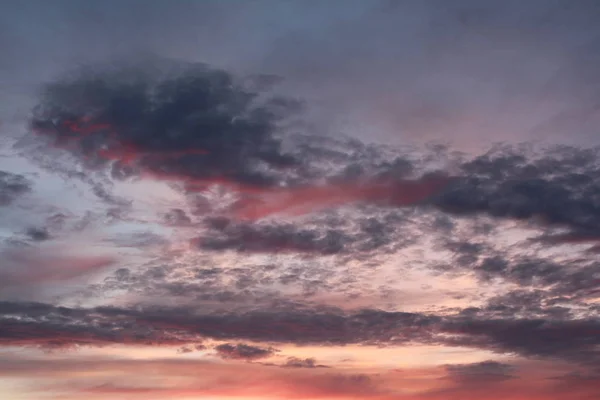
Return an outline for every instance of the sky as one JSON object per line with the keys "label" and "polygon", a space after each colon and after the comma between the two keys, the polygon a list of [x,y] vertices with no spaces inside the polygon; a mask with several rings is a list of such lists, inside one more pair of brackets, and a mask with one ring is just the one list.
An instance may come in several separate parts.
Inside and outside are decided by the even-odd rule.
{"label": "sky", "polygon": [[600,5],[596,0],[245,0],[211,1],[107,0],[0,0],[0,363],[0,395],[7,400],[71,399],[335,400],[552,400],[600,398]]}

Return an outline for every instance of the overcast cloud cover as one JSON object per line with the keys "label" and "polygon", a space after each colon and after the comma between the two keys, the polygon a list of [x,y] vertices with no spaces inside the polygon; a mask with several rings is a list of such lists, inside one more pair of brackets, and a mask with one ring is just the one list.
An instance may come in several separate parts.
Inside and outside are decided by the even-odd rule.
{"label": "overcast cloud cover", "polygon": [[146,1],[0,0],[0,391],[3,399],[264,399],[597,399],[600,395],[600,111],[600,3],[593,0],[486,1],[480,0],[348,0]]}

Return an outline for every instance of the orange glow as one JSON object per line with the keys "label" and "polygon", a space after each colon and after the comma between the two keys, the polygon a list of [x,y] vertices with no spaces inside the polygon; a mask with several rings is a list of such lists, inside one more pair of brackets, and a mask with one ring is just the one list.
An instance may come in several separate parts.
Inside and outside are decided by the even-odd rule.
{"label": "orange glow", "polygon": [[[592,399],[600,393],[600,386],[597,381],[576,378],[550,379],[564,374],[565,370],[555,366],[550,368],[542,363],[521,364],[521,376],[510,379],[494,379],[487,376],[465,376],[459,379],[451,377],[443,366],[405,369],[318,368],[298,369],[239,362],[222,363],[205,360],[162,359],[148,360],[118,359],[96,359],[87,357],[42,359],[20,362],[19,367],[29,367],[29,375],[37,378],[27,390],[31,393],[62,393],[59,398],[67,400],[85,398],[96,399],[187,399],[287,399],[310,400],[318,399],[437,400],[461,399],[472,400],[562,400],[566,398]],[[17,368],[0,368],[0,377],[8,380],[20,377],[24,370]]]}

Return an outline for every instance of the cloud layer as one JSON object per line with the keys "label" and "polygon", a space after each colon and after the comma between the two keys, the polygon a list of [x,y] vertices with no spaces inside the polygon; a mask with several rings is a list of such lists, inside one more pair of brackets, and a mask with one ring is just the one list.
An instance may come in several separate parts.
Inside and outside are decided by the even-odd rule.
{"label": "cloud layer", "polygon": [[597,147],[597,6],[593,1],[519,2],[445,1],[365,2],[350,0],[309,4],[263,0],[234,5],[224,2],[183,2],[168,7],[155,1],[106,2],[86,5],[66,0],[53,6],[8,4],[0,20],[0,42],[6,54],[0,62],[0,123],[0,392],[57,398],[189,398],[406,399],[597,399],[599,394],[600,339],[600,154]]}

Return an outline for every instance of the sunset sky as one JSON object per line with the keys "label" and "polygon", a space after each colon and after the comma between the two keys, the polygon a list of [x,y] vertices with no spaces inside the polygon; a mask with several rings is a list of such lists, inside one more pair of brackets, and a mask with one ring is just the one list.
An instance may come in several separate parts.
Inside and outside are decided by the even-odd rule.
{"label": "sunset sky", "polygon": [[600,393],[600,2],[596,0],[163,0],[0,0],[0,399],[5,400],[95,399],[310,400],[598,400]]}

